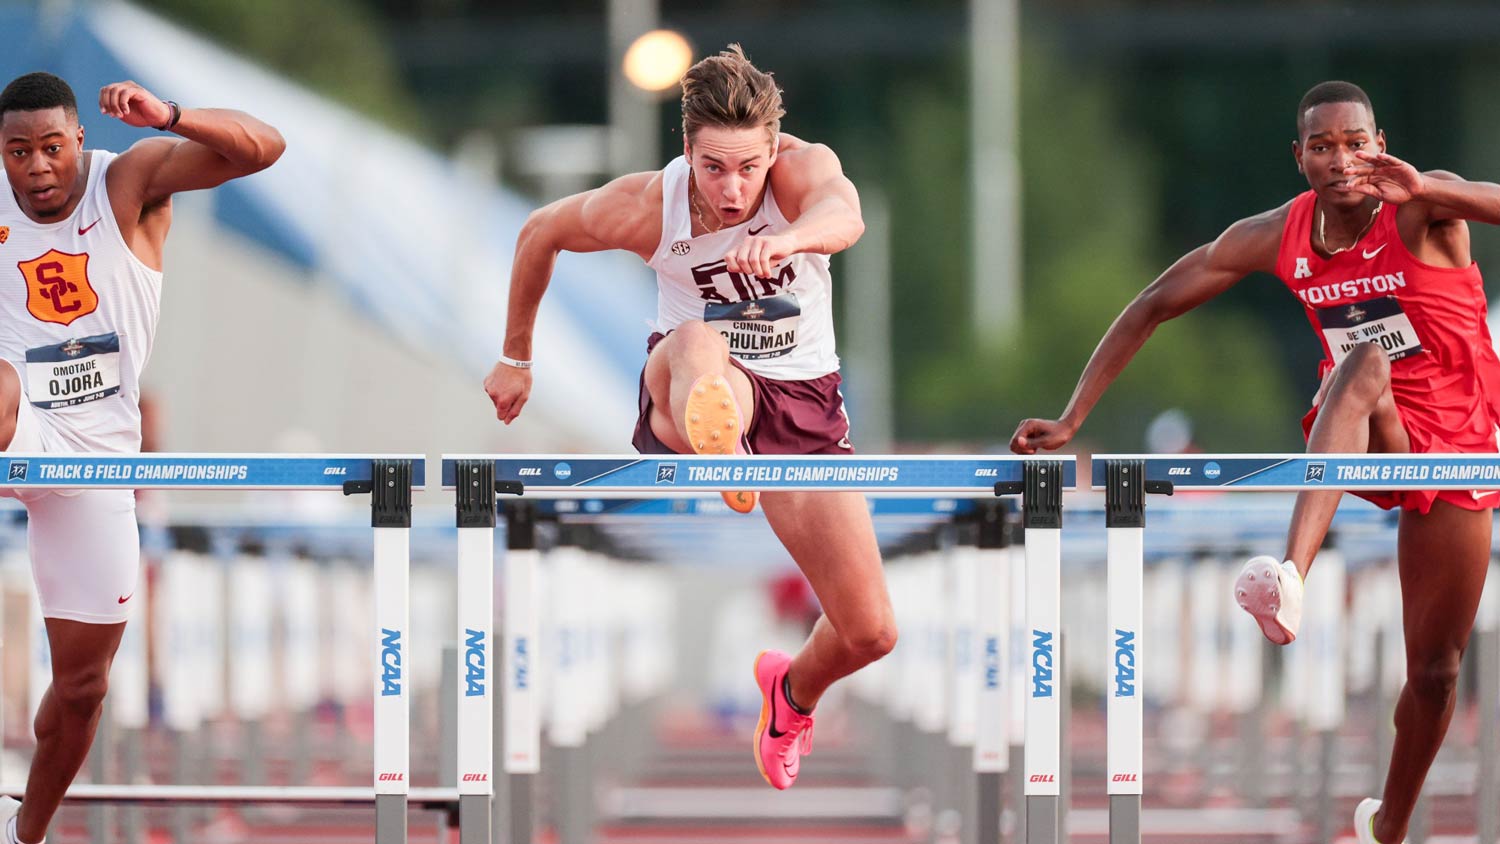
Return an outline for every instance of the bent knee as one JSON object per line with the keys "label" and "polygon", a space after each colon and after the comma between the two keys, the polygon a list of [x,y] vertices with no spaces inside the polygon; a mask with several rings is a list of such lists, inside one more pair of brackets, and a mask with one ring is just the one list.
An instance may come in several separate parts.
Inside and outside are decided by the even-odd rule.
{"label": "bent knee", "polygon": [[844,638],[847,646],[853,654],[867,664],[877,661],[890,653],[894,648],[898,639],[898,633],[894,623],[888,623],[866,629],[856,631]]}
{"label": "bent knee", "polygon": [[108,690],[108,674],[103,671],[89,671],[76,674],[70,677],[54,677],[52,684],[52,693],[61,707],[70,713],[90,718],[101,706]]}
{"label": "bent knee", "polygon": [[1445,700],[1455,693],[1460,670],[1460,658],[1458,653],[1422,661],[1410,666],[1407,675],[1407,682],[1413,693],[1425,698]]}
{"label": "bent knee", "polygon": [[672,343],[667,349],[674,354],[693,354],[706,352],[728,354],[728,345],[723,335],[700,320],[691,320],[678,325],[662,343]]}
{"label": "bent knee", "polygon": [[1382,347],[1374,343],[1362,343],[1355,346],[1337,369],[1333,390],[1356,397],[1372,405],[1379,401],[1388,390],[1391,379],[1390,361]]}

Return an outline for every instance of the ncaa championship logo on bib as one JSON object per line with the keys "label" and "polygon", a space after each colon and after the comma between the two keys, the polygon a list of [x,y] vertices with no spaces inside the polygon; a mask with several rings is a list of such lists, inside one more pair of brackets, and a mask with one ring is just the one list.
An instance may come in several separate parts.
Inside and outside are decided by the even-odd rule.
{"label": "ncaa championship logo on bib", "polygon": [[33,405],[44,410],[53,410],[85,403],[119,394],[121,385],[120,338],[115,332],[95,336],[72,339],[59,344],[28,349],[26,355],[28,394]]}
{"label": "ncaa championship logo on bib", "polygon": [[27,309],[38,320],[67,326],[79,318],[92,313],[98,308],[98,296],[89,281],[87,273],[88,254],[72,255],[54,249],[35,259],[17,264],[27,284]]}

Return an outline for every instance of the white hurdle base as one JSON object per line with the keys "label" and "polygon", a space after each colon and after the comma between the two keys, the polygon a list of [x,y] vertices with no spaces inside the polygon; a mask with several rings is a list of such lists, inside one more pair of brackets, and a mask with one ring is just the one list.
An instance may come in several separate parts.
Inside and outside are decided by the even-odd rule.
{"label": "white hurdle base", "polygon": [[[73,784],[64,795],[64,802],[132,804],[303,804],[326,805],[371,805],[380,797],[372,787],[242,786],[144,785],[111,785]],[[458,804],[459,794],[457,788],[410,788],[407,801],[424,809],[447,810]],[[0,784],[0,795],[20,798],[24,796],[25,783]]]}

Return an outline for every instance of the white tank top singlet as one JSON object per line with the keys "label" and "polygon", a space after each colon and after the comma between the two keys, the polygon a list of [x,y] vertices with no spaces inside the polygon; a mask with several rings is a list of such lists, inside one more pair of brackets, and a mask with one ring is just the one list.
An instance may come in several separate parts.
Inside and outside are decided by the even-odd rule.
{"label": "white tank top singlet", "polygon": [[78,451],[139,452],[140,444],[139,375],[149,357],[159,316],[162,274],[140,262],[125,243],[109,201],[105,176],[116,155],[108,151],[85,151],[91,162],[85,192],[71,216],[58,222],[36,223],[22,212],[6,179],[0,192],[0,354],[19,371],[26,395],[41,419]]}
{"label": "white tank top singlet", "polygon": [[775,380],[811,380],[839,370],[832,313],[832,286],[828,255],[798,253],[783,262],[776,278],[766,279],[728,271],[723,258],[747,236],[779,232],[789,225],[777,205],[768,181],[760,208],[744,223],[692,238],[689,196],[689,162],[680,156],[663,168],[662,237],[648,265],[656,271],[659,288],[657,330],[665,333],[690,320],[702,320],[726,338],[732,356],[753,373]]}

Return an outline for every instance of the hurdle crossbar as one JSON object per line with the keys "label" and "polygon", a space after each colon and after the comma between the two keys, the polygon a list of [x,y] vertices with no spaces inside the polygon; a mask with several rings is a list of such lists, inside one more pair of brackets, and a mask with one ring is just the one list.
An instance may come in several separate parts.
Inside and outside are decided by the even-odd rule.
{"label": "hurdle crossbar", "polygon": [[1250,491],[1349,490],[1383,490],[1500,489],[1500,455],[1483,454],[1271,454],[1095,455],[1092,462],[1092,489],[1105,490],[1107,464],[1124,460],[1142,460],[1147,482],[1169,482],[1177,489],[1233,489]]}
{"label": "hurdle crossbar", "polygon": [[[77,783],[69,787],[63,798],[65,802],[132,804],[256,804],[371,805],[381,796],[371,787],[266,786],[128,785],[94,784]],[[456,788],[411,788],[407,796],[408,802],[427,809],[450,810],[459,802],[460,794]],[[18,799],[24,796],[25,784],[0,784],[0,794]]]}
{"label": "hurdle crossbar", "polygon": [[407,836],[407,810],[410,797],[409,576],[412,490],[425,488],[425,456],[415,455],[125,454],[99,453],[48,454],[6,453],[2,488],[19,489],[150,489],[321,490],[338,491],[346,495],[370,493],[375,593],[372,646],[374,650],[374,781],[372,790],[182,786],[73,786],[67,799],[103,802],[352,802],[373,802],[376,809],[376,839],[379,844],[404,844]]}
{"label": "hurdle crossbar", "polygon": [[[1070,456],[1040,459],[1015,456],[721,456],[677,455],[658,457],[627,455],[443,455],[442,487],[457,490],[461,513],[466,495],[490,482],[497,492],[547,499],[690,498],[724,490],[789,491],[847,491],[879,496],[982,498],[1021,493],[1028,513],[1028,566],[1037,565],[1051,575],[1049,637],[1058,632],[1061,494],[1076,484],[1076,461]],[[510,781],[512,841],[519,844],[530,842],[530,780],[539,770],[540,715],[532,684],[530,660],[539,625],[534,581],[537,562],[534,528],[538,507],[530,501],[509,499],[503,506],[507,522],[506,593],[502,698],[503,771]],[[1052,729],[1028,733],[1028,758],[1051,758],[1053,774],[1037,776],[1052,793],[1042,798],[1057,818],[1057,768],[1060,755],[1060,720],[1051,691]],[[575,510],[599,514],[622,510],[597,501],[592,508],[585,502]],[[477,464],[493,464],[493,479],[477,473]],[[1038,823],[1056,840],[1058,827]],[[647,506],[654,516],[668,514]],[[555,515],[567,508],[550,507]]]}
{"label": "hurdle crossbar", "polygon": [[[1024,464],[1037,460],[1013,456],[726,456],[678,455],[663,457],[612,455],[447,455],[443,456],[443,488],[452,488],[457,460],[493,460],[496,482],[529,494],[550,497],[667,497],[699,495],[706,491],[747,490],[856,491],[874,495],[899,494],[984,496],[996,494],[996,484],[1021,484]],[[1070,455],[1041,461],[1061,464],[1063,484],[1070,488],[1076,481],[1076,463]]]}
{"label": "hurdle crossbar", "polygon": [[368,492],[375,460],[410,461],[413,489],[425,488],[424,455],[297,455],[160,453],[127,455],[102,453],[50,454],[7,453],[3,455],[6,466],[0,488],[77,489],[151,489],[342,490],[349,493]]}

